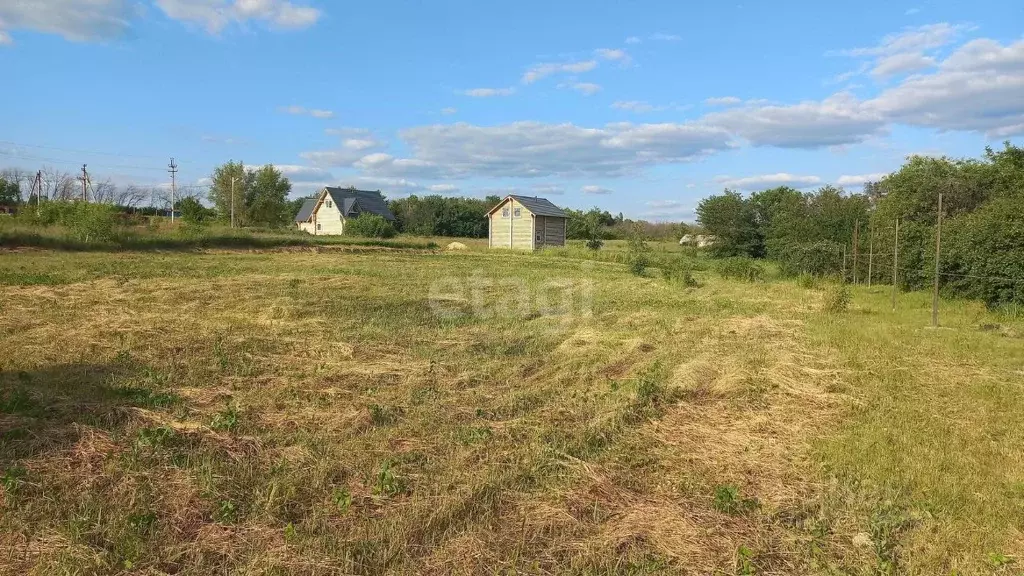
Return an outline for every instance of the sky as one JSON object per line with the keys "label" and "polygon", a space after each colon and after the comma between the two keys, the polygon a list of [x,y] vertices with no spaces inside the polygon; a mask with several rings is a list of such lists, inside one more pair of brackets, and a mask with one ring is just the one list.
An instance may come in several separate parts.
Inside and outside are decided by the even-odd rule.
{"label": "sky", "polygon": [[959,1],[804,1],[662,2],[589,0],[485,2],[467,0],[344,2],[317,0],[0,0],[0,167],[78,169],[86,162],[93,180],[108,179],[120,185],[167,185],[169,158],[176,158],[179,184],[203,186],[214,167],[228,160],[277,165],[292,181],[294,198],[330,184],[380,190],[389,198],[432,193],[476,197],[514,193],[545,197],[573,209],[595,206],[630,217],[664,221],[692,220],[698,200],[727,188],[748,192],[781,184],[809,190],[829,183],[859,192],[864,182],[896,169],[909,154],[979,157],[985,146],[1024,140],[1024,6],[1019,0]]}

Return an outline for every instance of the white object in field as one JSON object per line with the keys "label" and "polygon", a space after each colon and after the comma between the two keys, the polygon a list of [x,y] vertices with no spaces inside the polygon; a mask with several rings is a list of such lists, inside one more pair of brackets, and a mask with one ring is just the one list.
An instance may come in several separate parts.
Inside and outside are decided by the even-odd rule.
{"label": "white object in field", "polygon": [[447,250],[452,251],[463,251],[469,248],[464,244],[459,242],[453,242],[447,245]]}

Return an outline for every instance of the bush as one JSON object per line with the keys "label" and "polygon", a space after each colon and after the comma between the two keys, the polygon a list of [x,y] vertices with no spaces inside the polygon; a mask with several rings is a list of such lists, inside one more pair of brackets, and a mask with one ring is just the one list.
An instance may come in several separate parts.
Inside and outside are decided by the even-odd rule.
{"label": "bush", "polygon": [[670,259],[663,263],[661,270],[663,278],[668,281],[676,281],[680,282],[687,287],[699,287],[700,283],[693,275],[690,267],[684,259],[679,258]]}
{"label": "bush", "polygon": [[637,276],[643,276],[650,263],[650,259],[649,255],[650,249],[644,237],[642,228],[638,225],[634,225],[631,235],[628,241],[626,254],[627,260],[627,264],[631,273]]}
{"label": "bush", "polygon": [[718,271],[721,276],[726,279],[733,279],[748,282],[762,282],[766,280],[766,272],[764,266],[758,263],[753,259],[745,257],[734,257],[724,259],[719,262]]}
{"label": "bush", "polygon": [[824,303],[823,307],[825,312],[830,313],[841,313],[846,312],[851,301],[851,294],[849,288],[844,284],[840,284],[829,289],[825,294]]}
{"label": "bush", "polygon": [[818,285],[818,281],[816,277],[808,273],[802,273],[797,276],[797,283],[800,287],[808,289],[815,289]]}
{"label": "bush", "polygon": [[347,220],[345,224],[345,230],[346,234],[370,238],[390,238],[396,236],[396,231],[392,223],[380,215],[372,214],[363,214],[355,218]]}
{"label": "bush", "polygon": [[594,237],[586,241],[586,247],[592,251],[596,251],[600,250],[603,246],[605,241],[598,237]]}
{"label": "bush", "polygon": [[84,242],[107,242],[113,240],[117,214],[115,209],[112,205],[73,201],[54,201],[41,204],[38,220],[42,225],[62,225],[68,230],[68,234],[72,239]]}
{"label": "bush", "polygon": [[779,259],[780,269],[783,275],[790,277],[806,274],[817,277],[822,277],[840,273],[842,269],[843,257],[843,246],[836,242],[826,240],[812,243],[791,244],[782,251]]}

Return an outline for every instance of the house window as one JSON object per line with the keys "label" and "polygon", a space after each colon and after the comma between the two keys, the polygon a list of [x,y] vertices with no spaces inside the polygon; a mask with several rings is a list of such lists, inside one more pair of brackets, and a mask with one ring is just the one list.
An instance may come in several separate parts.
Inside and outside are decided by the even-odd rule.
{"label": "house window", "polygon": [[521,208],[515,208],[514,211],[514,217],[517,218],[521,217]]}
{"label": "house window", "polygon": [[320,223],[317,223],[317,227],[316,225],[318,231],[322,229],[322,227]]}
{"label": "house window", "polygon": [[510,210],[508,208],[504,208],[502,212],[502,217],[504,218],[508,218],[510,214]]}
{"label": "house window", "polygon": [[326,203],[326,205],[328,208],[332,208],[332,202],[329,200],[327,200]]}

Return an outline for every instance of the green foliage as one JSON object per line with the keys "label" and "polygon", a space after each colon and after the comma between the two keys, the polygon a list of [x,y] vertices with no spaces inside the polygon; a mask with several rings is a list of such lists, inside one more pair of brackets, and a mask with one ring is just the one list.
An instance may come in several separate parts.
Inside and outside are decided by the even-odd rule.
{"label": "green foliage", "polygon": [[823,308],[826,313],[836,314],[846,312],[852,299],[850,289],[844,284],[839,284],[829,288],[825,293],[824,297]]}
{"label": "green foliage", "polygon": [[376,426],[384,426],[391,425],[397,422],[405,411],[400,407],[390,407],[373,404],[368,407],[371,423]]}
{"label": "green foliage", "polygon": [[739,576],[753,576],[758,572],[754,561],[755,559],[755,554],[753,550],[741,544],[737,550],[736,569],[736,574]]}
{"label": "green foliage", "polygon": [[797,283],[800,287],[807,289],[816,289],[818,286],[818,279],[814,276],[806,272],[802,272],[796,277]]}
{"label": "green foliage", "polygon": [[781,273],[785,276],[809,275],[815,277],[822,277],[841,274],[843,262],[843,245],[830,240],[822,240],[817,242],[809,243],[792,244],[777,258],[780,265]]}
{"label": "green foliage", "polygon": [[600,238],[595,237],[587,240],[585,245],[589,250],[596,251],[600,250],[604,245],[604,241]]}
{"label": "green foliage", "polygon": [[409,490],[405,479],[395,474],[393,470],[391,461],[388,460],[383,463],[381,468],[377,475],[373,489],[374,493],[380,496],[389,497],[400,495],[407,494]]}
{"label": "green foliage", "polygon": [[291,185],[288,179],[272,165],[268,164],[250,173],[251,183],[246,187],[245,200],[246,220],[247,224],[271,227],[286,225],[295,214],[289,212],[290,204],[287,199],[291,191]]}
{"label": "green foliage", "polygon": [[238,225],[243,225],[247,224],[246,211],[246,204],[247,192],[255,180],[255,175],[253,171],[247,170],[242,162],[230,161],[215,168],[211,176],[212,183],[208,198],[213,205],[219,219],[223,222],[230,222],[232,209],[232,193],[233,193],[235,220]]}
{"label": "green foliage", "polygon": [[630,271],[633,275],[640,276],[644,275],[646,269],[650,264],[650,248],[647,243],[641,225],[634,225],[632,233],[628,241],[626,253],[627,255],[627,263]]}
{"label": "green foliage", "polygon": [[979,299],[994,307],[1008,303],[1024,304],[1024,190],[1019,197],[999,197],[975,211],[953,219],[943,231],[944,253],[941,261],[944,281],[943,289],[948,293]]}
{"label": "green foliage", "polygon": [[76,241],[103,243],[113,240],[115,236],[116,214],[116,209],[113,205],[92,203],[80,201],[52,201],[41,204],[38,218],[33,217],[42,225],[57,225],[65,228],[69,237]]}
{"label": "green foliage", "polygon": [[200,225],[205,224],[213,220],[216,216],[216,211],[202,205],[197,198],[188,196],[178,201],[176,207],[181,216],[181,220],[186,223],[196,225]]}
{"label": "green foliage", "polygon": [[730,484],[716,486],[714,492],[713,507],[724,514],[737,515],[758,509],[760,505],[759,501],[755,498],[743,498],[738,487]]}
{"label": "green foliage", "polygon": [[20,187],[16,181],[6,179],[0,175],[0,206],[16,206],[22,202],[21,192]]}
{"label": "green foliage", "polygon": [[332,499],[339,512],[343,514],[349,511],[352,505],[353,501],[352,495],[348,489],[341,487],[334,490],[332,494]]}
{"label": "green foliage", "polygon": [[356,217],[347,219],[345,225],[345,234],[369,238],[390,238],[395,236],[396,231],[392,223],[382,216],[376,214],[364,213]]}
{"label": "green foliage", "polygon": [[722,278],[729,279],[733,279],[748,282],[763,282],[767,279],[767,274],[764,266],[751,258],[745,257],[733,257],[721,260],[717,265],[718,271]]}
{"label": "green foliage", "polygon": [[757,217],[753,204],[743,199],[738,192],[727,190],[723,194],[702,199],[697,208],[698,221],[707,234],[715,236],[715,241],[709,249],[712,254],[719,257],[745,256],[760,257],[764,255],[764,246],[762,232],[758,226]]}
{"label": "green foliage", "polygon": [[0,484],[8,494],[15,494],[20,486],[23,482],[23,478],[27,475],[27,470],[20,466],[13,466],[6,469],[0,479]]}
{"label": "green foliage", "polygon": [[487,212],[500,202],[501,198],[492,195],[482,200],[434,195],[421,197],[413,195],[406,198],[389,201],[389,207],[396,218],[396,227],[399,232],[416,235],[480,238],[486,238],[488,233]]}
{"label": "green foliage", "polygon": [[234,404],[228,406],[216,414],[213,419],[210,426],[215,430],[228,432],[233,431],[238,427],[240,420],[240,413]]}
{"label": "green foliage", "polygon": [[664,279],[671,282],[680,282],[686,287],[695,288],[701,286],[700,282],[693,276],[690,260],[684,258],[677,257],[673,258],[667,258],[662,264],[661,271]]}

